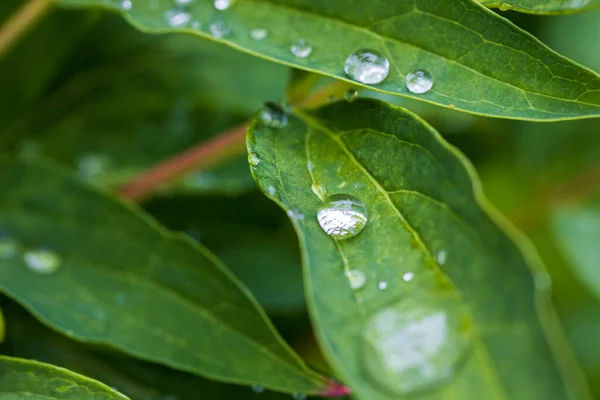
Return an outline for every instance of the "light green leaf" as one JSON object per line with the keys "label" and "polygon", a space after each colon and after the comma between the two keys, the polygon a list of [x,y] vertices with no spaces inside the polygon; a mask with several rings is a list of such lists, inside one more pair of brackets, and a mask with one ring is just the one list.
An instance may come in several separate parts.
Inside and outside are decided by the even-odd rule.
{"label": "light green leaf", "polygon": [[127,397],[101,383],[77,374],[65,369],[34,361],[8,357],[0,355],[0,398],[4,400],[58,400],[67,399],[90,400],[127,400]]}
{"label": "light green leaf", "polygon": [[568,14],[592,9],[600,6],[600,0],[510,0],[506,1],[492,0],[475,0],[488,7],[499,8],[504,11],[509,10],[533,14],[542,14],[546,15],[559,14]]}
{"label": "light green leaf", "polygon": [[242,384],[260,384],[276,391],[317,393],[326,385],[325,379],[307,369],[295,353],[285,344],[246,288],[207,250],[183,235],[174,235],[131,207],[101,194],[45,165],[30,165],[6,161],[1,164],[0,185],[0,228],[5,235],[18,243],[18,255],[0,263],[0,289],[49,326],[81,341],[109,346],[134,356],[220,381]]}
{"label": "light green leaf", "polygon": [[[421,398],[434,399],[460,398],[511,399],[581,399],[590,398],[550,305],[548,279],[531,249],[515,243],[499,225],[499,219],[484,199],[477,178],[469,163],[419,118],[404,110],[374,100],[360,99],[351,103],[338,102],[314,111],[295,111],[284,129],[274,130],[255,123],[249,132],[248,145],[260,161],[253,169],[255,178],[265,192],[288,212],[299,235],[304,264],[307,299],[318,336],[332,366],[361,399],[371,400],[398,399],[386,385],[384,371],[392,375],[386,384],[409,384],[423,375],[402,376],[402,360],[407,358],[431,371],[436,372],[437,364],[419,364],[421,354],[403,354],[403,346],[394,347],[394,338],[404,343],[408,339],[392,336],[382,346],[388,343],[391,358],[388,366],[384,355],[380,362],[386,368],[373,378],[368,349],[364,347],[364,328],[371,326],[374,316],[385,310],[395,312],[394,303],[399,301],[399,307],[425,307],[418,299],[428,296],[442,296],[450,309],[442,314],[450,318],[461,312],[471,330],[471,350],[466,352],[454,378],[448,384],[428,388]],[[343,193],[359,198],[366,205],[368,222],[364,231],[354,238],[337,242],[325,233],[316,221],[317,210],[324,205],[314,192],[328,195]],[[353,270],[363,271],[367,282],[358,290],[353,290],[346,275]],[[434,329],[429,332],[449,332],[448,336],[425,343],[435,347],[436,340],[456,340],[457,327],[449,324],[448,330]]]}
{"label": "light green leaf", "polygon": [[[122,11],[128,20],[140,29],[151,32],[182,31],[213,39],[252,54],[289,65],[350,81],[344,72],[345,59],[357,49],[372,48],[384,54],[390,60],[390,74],[380,85],[368,86],[379,91],[413,98],[473,113],[509,118],[539,120],[557,120],[600,116],[600,77],[552,51],[530,35],[484,7],[470,0],[393,0],[385,3],[353,0],[323,2],[319,0],[240,0],[233,2],[229,9],[221,11],[215,9],[212,1],[195,1],[178,8],[171,2],[133,1],[131,9],[123,10],[121,0],[60,0],[61,4],[68,6],[103,6]],[[406,89],[405,80],[407,74],[418,69],[426,69],[432,73],[435,81],[433,90],[417,96]],[[301,38],[312,46],[312,52],[305,58],[295,57],[289,47]],[[253,40],[249,32],[255,28],[266,28],[269,35],[262,40]],[[218,38],[212,37],[210,33],[221,22],[231,33]]]}

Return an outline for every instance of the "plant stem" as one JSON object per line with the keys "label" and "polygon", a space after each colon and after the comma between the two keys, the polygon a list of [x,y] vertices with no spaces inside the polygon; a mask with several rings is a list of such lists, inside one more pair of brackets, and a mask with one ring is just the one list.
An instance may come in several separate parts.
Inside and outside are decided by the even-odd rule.
{"label": "plant stem", "polygon": [[11,47],[30,29],[34,26],[36,22],[44,16],[50,9],[55,0],[29,0],[12,14],[4,24],[0,28],[0,59],[2,59]]}

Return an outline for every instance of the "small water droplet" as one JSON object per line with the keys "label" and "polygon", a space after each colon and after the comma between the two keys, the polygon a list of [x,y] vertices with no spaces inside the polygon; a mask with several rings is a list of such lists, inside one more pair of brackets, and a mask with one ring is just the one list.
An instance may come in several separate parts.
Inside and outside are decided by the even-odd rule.
{"label": "small water droplet", "polygon": [[406,85],[408,90],[413,93],[418,94],[422,94],[428,92],[432,87],[434,83],[432,74],[425,70],[417,70],[406,75]]}
{"label": "small water droplet", "polygon": [[0,233],[0,260],[8,260],[13,258],[17,256],[19,252],[19,244],[16,240],[9,236],[4,235]]}
{"label": "small water droplet", "polygon": [[443,249],[439,251],[438,252],[436,255],[436,260],[439,265],[444,265],[447,259],[447,251]]}
{"label": "small water droplet", "polygon": [[264,393],[265,389],[264,386],[260,385],[253,385],[252,384],[251,389],[254,393],[259,393],[257,394]]}
{"label": "small water droplet", "polygon": [[318,222],[322,229],[329,235],[337,239],[347,239],[356,236],[363,230],[367,223],[367,213],[366,208],[360,200],[352,196],[345,194],[336,194],[329,197],[326,201],[324,206],[318,210],[317,215]]}
{"label": "small water droplet", "polygon": [[248,157],[248,161],[251,166],[258,166],[260,162],[260,159],[256,153],[249,153]]}
{"label": "small water droplet", "polygon": [[407,282],[411,281],[414,277],[414,273],[412,272],[408,272],[402,275],[404,276],[402,277],[403,281]]}
{"label": "small water droplet", "polygon": [[49,275],[54,273],[61,267],[61,259],[59,255],[49,250],[40,248],[41,249],[30,250],[26,251],[23,256],[23,260],[29,269],[40,274]]}
{"label": "small water droplet", "polygon": [[362,288],[366,283],[367,279],[365,273],[359,270],[351,270],[346,272],[346,275],[349,281],[350,285],[350,286],[353,290],[357,290]]}
{"label": "small water droplet", "polygon": [[324,201],[326,196],[326,188],[316,183],[311,184],[311,188],[313,192],[320,200]]}
{"label": "small water droplet", "polygon": [[100,153],[89,153],[78,157],[77,162],[77,169],[80,176],[87,178],[94,178],[102,175],[106,173],[111,167],[113,163],[112,159],[109,155]]}
{"label": "small water droplet", "polygon": [[222,21],[220,20],[210,24],[209,29],[210,32],[213,37],[218,38],[223,38],[227,36],[231,33],[231,29]]}
{"label": "small water droplet", "polygon": [[121,8],[124,10],[131,10],[132,8],[132,1],[130,0],[123,0],[121,3]]}
{"label": "small water droplet", "polygon": [[304,39],[301,39],[297,41],[291,46],[291,51],[293,55],[299,58],[306,58],[311,54],[312,50],[312,46],[307,43]]}
{"label": "small water droplet", "polygon": [[267,193],[272,196],[276,193],[276,190],[274,186],[270,185],[267,188]]}
{"label": "small water droplet", "polygon": [[268,32],[266,29],[262,28],[253,28],[249,33],[250,38],[253,40],[263,40],[268,36]]}
{"label": "small water droplet", "polygon": [[304,220],[304,214],[303,214],[297,209],[292,209],[287,211],[287,214],[290,218],[298,221],[299,220]]}
{"label": "small water droplet", "polygon": [[307,397],[306,394],[302,393],[295,393],[291,395],[294,400],[306,400]]}
{"label": "small water droplet", "polygon": [[345,73],[351,78],[362,83],[369,84],[377,84],[383,81],[387,76],[389,72],[389,60],[379,52],[371,49],[361,49],[351,54],[347,59],[344,66]]}
{"label": "small water droplet", "polygon": [[442,293],[434,295],[420,295],[408,297],[378,312],[368,320],[362,335],[363,343],[364,365],[369,378],[386,390],[399,395],[407,395],[440,383],[450,378],[456,370],[458,363],[466,353],[470,339],[469,320],[460,302],[457,297]]}
{"label": "small water droplet", "polygon": [[358,95],[359,93],[357,89],[351,88],[346,91],[344,96],[345,100],[350,102],[353,101],[358,98]]}
{"label": "small water droplet", "polygon": [[213,4],[214,4],[215,9],[222,11],[228,9],[231,5],[232,1],[230,0],[214,0]]}
{"label": "small water droplet", "polygon": [[180,6],[184,6],[192,4],[195,0],[175,0],[175,4]]}
{"label": "small water droplet", "polygon": [[165,16],[169,25],[172,27],[181,27],[187,25],[190,21],[192,17],[191,14],[185,11],[177,9],[173,9],[166,11]]}
{"label": "small water droplet", "polygon": [[385,290],[387,288],[388,284],[386,281],[382,281],[378,283],[378,288],[381,290]]}
{"label": "small water droplet", "polygon": [[259,114],[260,120],[266,125],[271,128],[282,128],[286,126],[288,121],[287,113],[285,111],[279,104],[272,102],[265,102]]}

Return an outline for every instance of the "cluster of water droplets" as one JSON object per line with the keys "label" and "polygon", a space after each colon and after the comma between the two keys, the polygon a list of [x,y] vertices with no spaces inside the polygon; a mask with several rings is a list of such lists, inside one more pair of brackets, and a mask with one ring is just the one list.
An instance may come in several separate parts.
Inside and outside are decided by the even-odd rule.
{"label": "cluster of water droplets", "polygon": [[288,122],[288,117],[285,109],[280,105],[274,102],[265,102],[263,106],[258,115],[260,121],[265,125],[271,128],[280,129],[286,126]]}

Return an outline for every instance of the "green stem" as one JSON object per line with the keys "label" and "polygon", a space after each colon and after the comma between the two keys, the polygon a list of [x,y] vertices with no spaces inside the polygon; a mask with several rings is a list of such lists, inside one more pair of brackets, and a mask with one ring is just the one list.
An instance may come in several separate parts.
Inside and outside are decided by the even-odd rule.
{"label": "green stem", "polygon": [[51,8],[55,0],[29,0],[13,13],[0,28],[0,60],[4,57],[11,47],[15,45],[27,31],[33,27]]}

